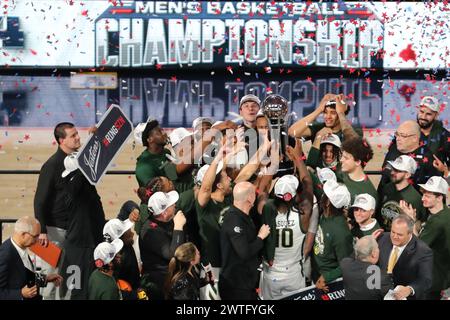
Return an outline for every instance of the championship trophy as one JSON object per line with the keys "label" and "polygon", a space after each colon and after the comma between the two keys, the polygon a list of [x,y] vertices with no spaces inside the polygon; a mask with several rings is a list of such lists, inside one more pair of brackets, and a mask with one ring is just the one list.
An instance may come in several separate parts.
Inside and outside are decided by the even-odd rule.
{"label": "championship trophy", "polygon": [[266,97],[262,105],[262,110],[269,122],[270,130],[270,137],[278,142],[280,159],[279,167],[276,176],[280,176],[293,173],[294,167],[292,161],[290,161],[286,153],[286,148],[289,144],[287,128],[288,101],[283,97],[277,94],[273,94]]}

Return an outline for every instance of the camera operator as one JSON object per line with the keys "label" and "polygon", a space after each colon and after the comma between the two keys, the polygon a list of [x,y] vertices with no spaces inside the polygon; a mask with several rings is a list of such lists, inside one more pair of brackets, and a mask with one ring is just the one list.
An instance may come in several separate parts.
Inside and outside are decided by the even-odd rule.
{"label": "camera operator", "polygon": [[44,275],[36,271],[34,264],[27,252],[27,248],[36,243],[41,231],[41,227],[39,221],[29,216],[25,216],[17,220],[15,224],[14,233],[12,237],[4,242],[0,247],[0,300],[19,300],[28,299],[41,300],[42,298],[39,293],[39,288],[44,286],[49,282],[53,282],[56,286],[60,285],[63,279],[60,275],[54,274]]}

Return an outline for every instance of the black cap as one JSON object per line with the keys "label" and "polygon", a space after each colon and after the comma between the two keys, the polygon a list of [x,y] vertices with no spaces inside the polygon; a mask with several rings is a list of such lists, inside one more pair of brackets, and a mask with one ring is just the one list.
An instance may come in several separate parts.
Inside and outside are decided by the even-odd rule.
{"label": "black cap", "polygon": [[148,137],[150,132],[159,125],[159,123],[158,121],[153,119],[153,120],[148,121],[146,126],[143,132],[142,133],[142,142],[145,147],[148,147],[148,142],[147,144]]}
{"label": "black cap", "polygon": [[131,212],[135,209],[139,209],[139,205],[133,201],[131,200],[127,200],[122,206],[117,216],[118,219],[122,221],[127,220]]}

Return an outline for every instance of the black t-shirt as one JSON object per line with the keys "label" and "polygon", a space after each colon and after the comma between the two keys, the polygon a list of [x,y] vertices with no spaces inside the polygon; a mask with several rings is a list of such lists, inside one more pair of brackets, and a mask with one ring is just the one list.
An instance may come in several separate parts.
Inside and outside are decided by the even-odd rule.
{"label": "black t-shirt", "polygon": [[232,205],[229,210],[225,214],[220,236],[221,241],[222,263],[222,269],[219,282],[222,282],[229,287],[246,290],[254,290],[257,282],[258,274],[257,269],[261,261],[261,257],[260,252],[263,247],[263,240],[257,236],[257,231],[251,217]]}
{"label": "black t-shirt", "polygon": [[76,170],[65,178],[68,197],[69,211],[69,221],[66,236],[66,242],[76,247],[83,248],[95,248],[99,243],[103,241],[103,227],[105,223],[105,216],[100,198],[95,187],[89,183],[80,170]]}

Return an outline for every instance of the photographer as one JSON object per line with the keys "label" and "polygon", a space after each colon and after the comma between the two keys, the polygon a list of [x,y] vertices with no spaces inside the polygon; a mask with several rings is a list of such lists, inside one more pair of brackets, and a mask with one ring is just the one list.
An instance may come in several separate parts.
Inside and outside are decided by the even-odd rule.
{"label": "photographer", "polygon": [[4,242],[0,247],[0,300],[21,300],[28,299],[41,300],[42,298],[39,293],[39,287],[45,287],[47,282],[51,282],[58,286],[62,283],[63,278],[56,274],[42,275],[35,272],[35,267],[33,262],[28,255],[27,248],[36,243],[41,231],[41,227],[39,221],[31,217],[26,216],[17,220],[15,224],[14,233],[12,237]]}

